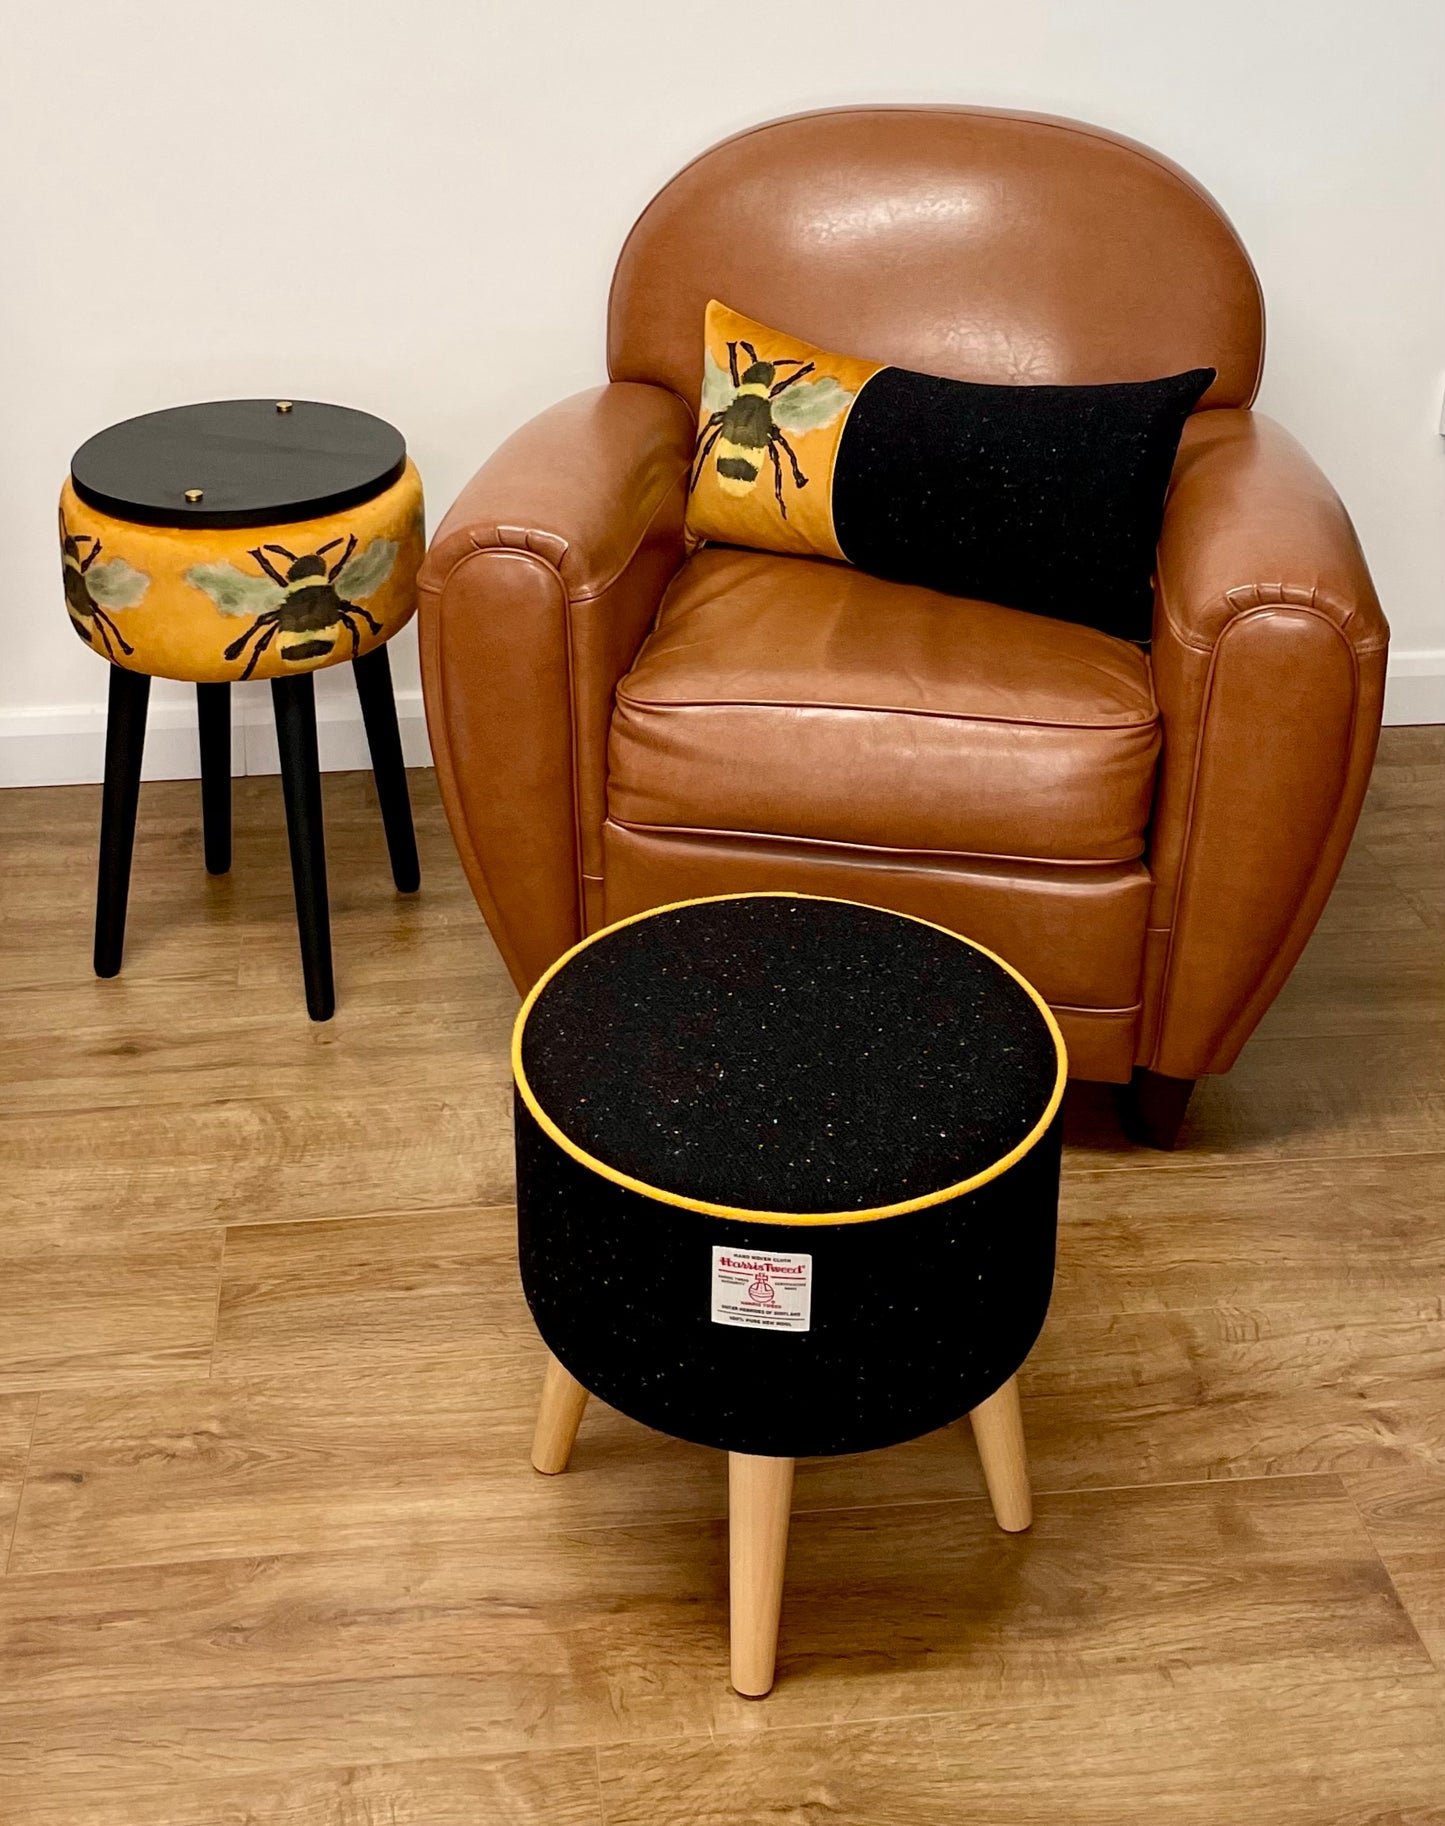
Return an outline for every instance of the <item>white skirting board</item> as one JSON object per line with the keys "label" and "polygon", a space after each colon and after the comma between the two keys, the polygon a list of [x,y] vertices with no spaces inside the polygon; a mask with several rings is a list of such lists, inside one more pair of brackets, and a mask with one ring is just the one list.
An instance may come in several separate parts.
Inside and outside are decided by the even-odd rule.
{"label": "white skirting board", "polygon": [[[103,777],[106,706],[99,703],[0,711],[0,786],[96,783]],[[144,779],[194,778],[199,774],[194,693],[186,687],[159,680],[152,688],[143,775]],[[1445,650],[1395,653],[1391,657],[1385,713],[1386,724],[1445,723]],[[323,771],[367,768],[369,760],[358,704],[346,677],[317,680],[318,743]],[[269,690],[252,684],[233,689],[233,773],[275,774],[279,769]],[[395,692],[405,760],[409,766],[428,766],[431,760],[420,690]]]}
{"label": "white skirting board", "polygon": [[[0,787],[92,783],[103,779],[106,711],[102,704],[0,711]],[[186,687],[158,681],[151,690],[142,778],[150,780],[199,778],[199,763],[194,692]],[[280,767],[268,687],[250,684],[232,689],[232,774],[276,774]],[[370,765],[360,708],[354,693],[317,691],[319,761],[324,772],[360,769]],[[395,692],[404,757],[408,766],[428,766],[431,760],[420,690]]]}
{"label": "white skirting board", "polygon": [[1445,649],[1392,652],[1389,659],[1385,703],[1384,720],[1387,725],[1400,725],[1445,723]]}

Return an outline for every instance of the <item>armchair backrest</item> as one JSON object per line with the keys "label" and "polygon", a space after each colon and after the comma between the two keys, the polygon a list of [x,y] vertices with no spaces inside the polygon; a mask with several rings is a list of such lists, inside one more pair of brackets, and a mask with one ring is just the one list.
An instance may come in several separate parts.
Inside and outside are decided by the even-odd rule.
{"label": "armchair backrest", "polygon": [[608,359],[612,378],[662,384],[696,405],[701,385],[703,316],[710,297],[799,337],[841,352],[959,378],[1006,383],[1077,383],[1148,378],[1206,365],[1219,370],[1204,406],[1247,406],[1256,392],[1263,355],[1263,305],[1256,274],[1234,229],[1207,192],[1161,155],[1100,129],[1065,120],[982,109],[931,106],[850,108],[798,116],[753,128],[701,154],[654,198],[635,225],[618,260],[609,307]]}

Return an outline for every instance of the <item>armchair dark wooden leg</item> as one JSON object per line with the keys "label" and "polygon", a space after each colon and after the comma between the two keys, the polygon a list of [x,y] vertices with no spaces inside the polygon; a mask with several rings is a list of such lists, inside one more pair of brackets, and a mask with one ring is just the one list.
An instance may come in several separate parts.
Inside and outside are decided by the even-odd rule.
{"label": "armchair dark wooden leg", "polygon": [[1171,1077],[1137,1066],[1129,1084],[1118,1088],[1118,1104],[1122,1127],[1129,1138],[1139,1144],[1166,1151],[1174,1150],[1196,1080]]}
{"label": "armchair dark wooden leg", "polygon": [[387,650],[384,644],[353,661],[353,671],[360,701],[395,885],[403,893],[415,892],[420,886],[419,863]]}
{"label": "armchair dark wooden leg", "polygon": [[313,1021],[331,1019],[335,1006],[313,677],[309,674],[272,680],[272,688],[307,1007]]}
{"label": "armchair dark wooden leg", "polygon": [[224,875],[231,867],[231,736],[229,683],[198,683],[196,687],[200,754],[205,866],[210,875]]}
{"label": "armchair dark wooden leg", "polygon": [[94,949],[94,971],[101,978],[112,978],[121,970],[135,827],[151,677],[112,665],[110,671]]}

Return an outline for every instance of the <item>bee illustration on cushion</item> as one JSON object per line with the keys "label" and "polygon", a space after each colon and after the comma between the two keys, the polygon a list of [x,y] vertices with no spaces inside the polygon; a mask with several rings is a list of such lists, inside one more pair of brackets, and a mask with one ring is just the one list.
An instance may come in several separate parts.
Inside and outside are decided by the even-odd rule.
{"label": "bee illustration on cushion", "polygon": [[[788,518],[779,450],[787,457],[795,488],[801,490],[809,483],[785,434],[807,432],[827,425],[840,415],[855,397],[830,375],[807,381],[816,363],[788,359],[762,360],[749,341],[728,341],[728,371],[706,355],[702,405],[709,414],[699,434],[689,488],[693,492],[710,457],[715,463],[720,487],[729,494],[743,496],[756,485],[765,460],[772,464],[775,497],[783,519]],[[739,348],[749,363],[739,372]],[[795,371],[779,377],[785,367]]]}
{"label": "bee illustration on cushion", "polygon": [[[337,560],[328,567],[327,554],[343,543],[339,536],[311,553],[298,556],[274,543],[250,551],[264,575],[255,577],[226,562],[193,566],[186,573],[186,580],[206,593],[229,616],[254,616],[251,626],[225,649],[225,659],[233,662],[255,639],[241,679],[249,678],[262,654],[276,641],[279,655],[287,663],[300,665],[332,654],[345,630],[351,635],[352,657],[359,655],[362,623],[376,636],[382,627],[360,604],[388,579],[399,547],[393,540],[375,539],[359,554],[354,534]],[[284,572],[275,567],[268,553],[284,561]]]}
{"label": "bee illustration on cushion", "polygon": [[107,612],[135,608],[143,598],[152,580],[117,556],[100,565],[96,562],[103,548],[100,540],[88,535],[71,535],[61,523],[64,586],[67,610],[80,637],[94,647],[96,643],[94,630],[98,630],[107,657],[114,662],[116,646],[127,657],[135,652]]}

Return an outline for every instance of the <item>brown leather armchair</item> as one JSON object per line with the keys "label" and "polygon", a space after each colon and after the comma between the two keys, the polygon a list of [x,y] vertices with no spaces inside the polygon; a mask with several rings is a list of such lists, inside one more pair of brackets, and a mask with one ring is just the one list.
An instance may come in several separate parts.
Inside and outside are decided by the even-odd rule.
{"label": "brown leather armchair", "polygon": [[[702,154],[651,202],[623,247],[609,301],[608,385],[565,401],[517,432],[477,473],[439,528],[423,571],[421,629],[427,714],[443,799],[472,888],[519,988],[586,932],[628,913],[689,896],[778,886],[854,898],[927,917],[995,947],[1035,982],[1059,1014],[1076,1077],[1133,1084],[1132,1121],[1140,1137],[1170,1146],[1195,1078],[1227,1070],[1297,959],[1339,871],[1370,771],[1380,718],[1387,630],[1349,518],[1326,480],[1287,433],[1252,411],[1264,347],[1261,291],[1243,246],[1211,198],[1159,154],[1079,123],[974,109],[876,107],[811,114],[758,127]],[[684,500],[700,389],[704,308],[711,297],[823,346],[942,374],[995,382],[1103,382],[1213,366],[1218,376],[1182,437],[1159,547],[1153,639],[1149,652],[1090,629],[879,580],[834,563],[683,544]]]}

